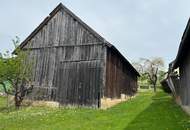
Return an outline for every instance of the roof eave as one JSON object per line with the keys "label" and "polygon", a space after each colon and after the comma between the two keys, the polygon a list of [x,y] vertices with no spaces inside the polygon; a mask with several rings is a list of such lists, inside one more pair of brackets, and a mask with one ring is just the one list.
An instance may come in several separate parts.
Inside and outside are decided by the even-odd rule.
{"label": "roof eave", "polygon": [[104,43],[110,48],[111,48],[119,54],[120,57],[121,55],[121,57],[133,70],[138,77],[140,77],[140,74],[139,73],[131,64],[119,51],[116,47],[107,41]]}
{"label": "roof eave", "polygon": [[188,21],[188,22],[182,37],[178,51],[176,58],[174,62],[173,69],[175,69],[179,67],[180,65],[180,60],[182,57],[183,51],[185,47],[185,44],[187,44],[185,41],[187,38],[188,33],[190,33],[190,17]]}

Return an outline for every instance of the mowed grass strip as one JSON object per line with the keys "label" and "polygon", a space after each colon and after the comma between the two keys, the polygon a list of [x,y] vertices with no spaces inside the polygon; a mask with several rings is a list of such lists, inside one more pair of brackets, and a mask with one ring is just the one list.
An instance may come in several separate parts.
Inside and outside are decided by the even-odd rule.
{"label": "mowed grass strip", "polygon": [[17,111],[15,110],[8,112],[4,109],[6,105],[6,98],[0,98],[0,130],[190,130],[190,119],[181,109],[178,105],[176,105],[170,96],[161,91],[160,91],[155,94],[151,92],[147,92],[139,93],[137,97],[126,102],[117,105],[111,108],[106,110],[92,109],[80,108],[72,109],[60,108],[32,107],[23,108]]}

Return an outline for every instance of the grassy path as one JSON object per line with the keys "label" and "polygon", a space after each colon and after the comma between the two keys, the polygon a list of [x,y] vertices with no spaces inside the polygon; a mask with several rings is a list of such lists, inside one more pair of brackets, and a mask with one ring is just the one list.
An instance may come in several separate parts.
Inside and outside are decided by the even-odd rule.
{"label": "grassy path", "polygon": [[0,130],[190,130],[190,118],[172,101],[171,97],[162,92],[158,92],[156,95],[150,92],[144,92],[146,93],[141,93],[135,98],[125,103],[122,103],[114,107],[107,110],[81,109],[71,109],[33,108],[25,108],[21,110],[17,111],[13,111],[8,113],[3,109],[5,99],[0,98]]}

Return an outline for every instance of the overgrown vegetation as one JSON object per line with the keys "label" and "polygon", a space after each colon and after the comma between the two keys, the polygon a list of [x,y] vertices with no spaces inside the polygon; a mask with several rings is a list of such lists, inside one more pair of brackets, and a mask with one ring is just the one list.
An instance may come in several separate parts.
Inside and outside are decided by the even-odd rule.
{"label": "overgrown vegetation", "polygon": [[12,111],[8,113],[4,108],[5,98],[0,98],[0,129],[11,130],[16,130],[20,129],[27,130],[85,130],[186,130],[190,129],[190,119],[172,99],[169,95],[160,91],[156,93],[149,92],[141,93],[135,98],[127,102],[118,105],[114,107],[107,110],[87,109],[83,108],[79,109],[72,109],[36,107],[31,108],[31,107],[21,109],[16,111]]}

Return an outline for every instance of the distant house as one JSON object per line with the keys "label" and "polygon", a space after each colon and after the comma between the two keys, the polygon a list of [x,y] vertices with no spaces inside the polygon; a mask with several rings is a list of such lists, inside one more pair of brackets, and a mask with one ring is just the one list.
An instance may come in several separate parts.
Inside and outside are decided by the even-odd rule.
{"label": "distant house", "polygon": [[28,97],[34,100],[45,100],[56,101],[63,105],[89,106],[90,107],[101,107],[101,98],[120,98],[122,94],[133,96],[137,91],[137,78],[139,74],[134,68],[116,48],[97,33],[86,24],[79,18],[63,5],[59,4],[39,26],[23,41],[19,47],[24,50],[29,49],[29,57],[35,59],[33,78],[34,90]]}
{"label": "distant house", "polygon": [[189,20],[183,35],[181,41],[179,48],[178,53],[175,60],[170,64],[170,71],[168,72],[173,73],[174,71],[174,70],[178,69],[177,72],[179,73],[177,77],[176,74],[170,74],[172,78],[170,78],[174,81],[170,83],[170,87],[174,90],[172,90],[177,99],[182,106],[190,106],[190,44],[189,46],[190,40],[190,20]]}

